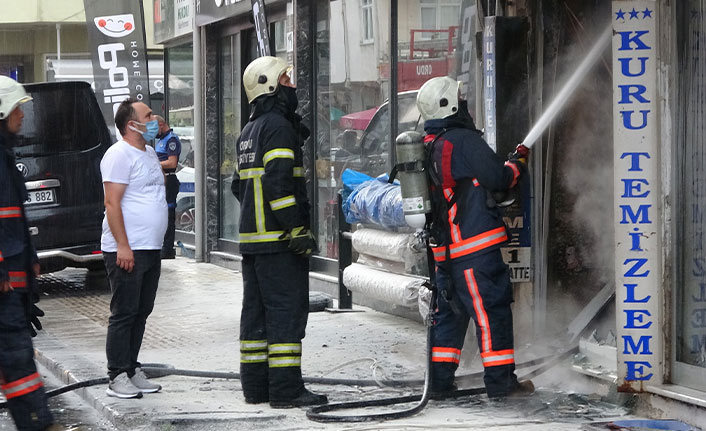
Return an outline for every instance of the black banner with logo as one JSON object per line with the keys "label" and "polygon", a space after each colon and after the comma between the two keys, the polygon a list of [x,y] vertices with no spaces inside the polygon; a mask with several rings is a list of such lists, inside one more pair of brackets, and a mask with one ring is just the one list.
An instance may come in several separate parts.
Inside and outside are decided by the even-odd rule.
{"label": "black banner with logo", "polygon": [[126,99],[132,97],[149,105],[149,86],[143,6],[141,0],[113,1],[84,0],[84,3],[93,67],[95,93],[107,124],[115,133],[115,137],[120,135],[114,127],[114,114],[121,102]]}
{"label": "black banner with logo", "polygon": [[469,102],[469,109],[473,118],[477,114],[475,111],[475,76],[476,64],[478,60],[476,56],[476,35],[478,24],[477,8],[474,1],[469,0],[462,1],[459,27],[457,30],[457,62],[456,79],[462,83],[461,96]]}
{"label": "black banner with logo", "polygon": [[270,56],[270,47],[268,26],[266,17],[264,0],[252,0],[252,8],[256,34],[257,35],[258,55],[261,56]]}

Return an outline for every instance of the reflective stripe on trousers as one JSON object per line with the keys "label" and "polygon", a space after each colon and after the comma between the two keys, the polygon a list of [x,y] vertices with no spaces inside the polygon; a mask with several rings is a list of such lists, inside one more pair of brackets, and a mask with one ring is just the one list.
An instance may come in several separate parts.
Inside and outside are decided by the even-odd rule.
{"label": "reflective stripe on trousers", "polygon": [[461,351],[460,349],[444,347],[432,347],[432,362],[451,362],[459,365],[461,355]]}
{"label": "reflective stripe on trousers", "polygon": [[8,400],[14,398],[27,394],[44,386],[38,371],[25,377],[5,384],[1,386],[3,392]]}

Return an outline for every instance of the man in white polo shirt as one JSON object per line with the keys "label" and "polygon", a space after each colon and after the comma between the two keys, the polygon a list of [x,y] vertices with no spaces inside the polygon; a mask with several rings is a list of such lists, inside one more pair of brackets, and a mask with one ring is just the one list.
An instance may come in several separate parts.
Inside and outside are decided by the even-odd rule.
{"label": "man in white polo shirt", "polygon": [[137,360],[145,328],[146,320],[153,308],[161,269],[160,253],[167,224],[167,208],[163,173],[156,152],[148,144],[157,134],[158,126],[150,108],[144,103],[129,99],[120,104],[115,116],[115,123],[123,138],[110,147],[103,157],[100,165],[105,195],[105,213],[101,245],[112,294],[106,343],[109,383],[107,395],[121,398],[141,398],[143,393],[158,392],[162,387],[148,381]]}

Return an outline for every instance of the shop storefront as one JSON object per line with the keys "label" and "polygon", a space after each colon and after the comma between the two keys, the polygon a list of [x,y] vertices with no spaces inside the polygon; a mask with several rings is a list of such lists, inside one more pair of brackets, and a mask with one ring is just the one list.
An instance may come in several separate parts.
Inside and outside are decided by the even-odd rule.
{"label": "shop storefront", "polygon": [[[703,95],[706,70],[703,59],[706,7],[702,1],[584,2],[477,2],[470,0],[317,0],[309,2],[266,1],[272,52],[294,64],[302,117],[313,133],[306,147],[306,168],[319,251],[312,261],[312,278],[336,282],[339,254],[339,194],[342,172],[347,168],[373,176],[389,172],[395,160],[394,140],[400,132],[423,128],[415,103],[417,89],[429,78],[448,75],[460,81],[476,124],[499,154],[504,155],[524,138],[559,94],[568,99],[532,145],[530,197],[522,204],[532,215],[521,213],[505,219],[515,235],[505,255],[513,271],[517,336],[520,342],[561,335],[594,306],[592,324],[600,340],[608,341],[619,377],[646,390],[697,405],[706,405],[706,355],[706,313],[706,265],[703,249],[706,150]],[[238,207],[229,190],[234,166],[235,142],[249,112],[240,81],[245,66],[258,55],[250,1],[202,1],[194,19],[202,35],[203,95],[205,143],[205,241],[208,261],[238,260]],[[625,119],[625,101],[641,102],[654,96],[653,171],[649,189],[628,164],[629,186],[615,172],[626,159],[614,156],[614,119]],[[610,22],[614,26],[622,3],[625,23],[654,19],[655,47],[652,58],[638,53],[633,60],[619,60],[607,42],[583,78],[566,94],[561,90]],[[614,275],[625,268],[624,259],[645,259],[633,253],[649,248],[655,288],[644,296],[636,283],[618,281]],[[614,80],[616,68],[630,78],[638,75],[643,61],[652,61],[656,94],[642,93],[642,87],[619,87]],[[648,191],[656,201],[632,207],[614,197],[637,198]],[[628,125],[638,127],[645,108],[637,108]],[[655,341],[640,337],[640,326],[649,324]],[[595,307],[593,299],[608,292],[605,308]],[[648,268],[629,266],[627,275],[639,276]],[[642,49],[641,41],[634,34],[627,44]],[[638,307],[649,296],[655,309]],[[172,49],[172,45],[165,60],[171,69]],[[616,243],[619,231],[628,238]],[[643,237],[661,239],[653,245]],[[487,22],[484,16],[504,16]]]}
{"label": "shop storefront", "polygon": [[[252,21],[251,3],[243,1],[201,1],[197,6],[195,22],[201,35],[201,57],[198,61],[202,66],[203,115],[205,176],[204,199],[204,236],[203,241],[205,259],[216,262],[231,261],[238,258],[238,230],[239,206],[230,190],[232,178],[235,168],[235,143],[249,113],[249,107],[243,93],[241,82],[242,73],[250,61],[257,57],[257,39]],[[284,1],[267,2],[267,17],[270,24],[270,49],[273,54],[292,62],[293,46],[291,42],[292,8]],[[287,44],[287,32],[291,37]]]}
{"label": "shop storefront", "polygon": [[[470,1],[320,0],[312,3],[300,2],[296,5],[298,86],[306,101],[303,113],[315,132],[316,142],[312,144],[313,174],[312,190],[320,248],[317,269],[326,272],[326,262],[337,259],[338,194],[341,173],[346,167],[374,176],[390,171],[394,158],[394,139],[400,131],[422,129],[414,104],[417,88],[430,77],[449,75],[461,81],[478,127],[485,130],[485,138],[502,155],[521,141],[558,96],[568,99],[533,145],[531,216],[531,237],[528,269],[516,273],[516,313],[520,340],[564,335],[568,326],[590,311],[599,341],[613,350],[618,391],[645,391],[663,396],[644,400],[669,409],[676,415],[703,417],[703,411],[687,413],[691,405],[706,406],[706,312],[706,261],[704,255],[706,142],[704,112],[706,6],[703,1],[667,2],[658,1],[570,2],[478,2]],[[618,32],[599,51],[600,55],[568,93],[561,91],[610,24]],[[630,132],[641,130],[642,118],[647,126],[635,143],[640,150],[630,149],[614,122]],[[602,312],[593,300],[607,291],[610,295]],[[651,74],[652,84],[641,82],[644,70]],[[523,256],[523,243],[517,243],[517,255]],[[476,40],[491,44],[477,50]],[[482,16],[503,15],[489,22]],[[506,219],[511,229],[519,219]],[[628,81],[615,79],[618,72]],[[642,288],[654,282],[652,290]]]}

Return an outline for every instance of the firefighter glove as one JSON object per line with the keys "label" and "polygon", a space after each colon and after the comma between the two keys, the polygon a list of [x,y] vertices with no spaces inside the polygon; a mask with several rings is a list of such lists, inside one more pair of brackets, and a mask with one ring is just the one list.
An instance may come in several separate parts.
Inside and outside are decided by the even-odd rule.
{"label": "firefighter glove", "polygon": [[[516,168],[520,178],[526,176],[528,170],[527,165],[527,160],[530,152],[529,148],[521,144],[518,145],[513,153],[508,154],[508,160],[505,164],[512,164]],[[513,182],[513,186],[516,184]]]}
{"label": "firefighter glove", "polygon": [[525,165],[527,164],[527,160],[529,156],[530,150],[529,148],[521,144],[519,144],[516,148],[514,152],[508,155],[508,160],[512,162],[519,162]]}
{"label": "firefighter glove", "polygon": [[[519,174],[518,178],[523,177],[527,174],[528,171],[526,163],[526,160],[521,158],[516,158],[518,159],[511,159],[506,162],[506,165],[510,164],[514,165],[519,173]],[[514,187],[514,182],[513,185]]]}
{"label": "firefighter glove", "polygon": [[42,330],[42,325],[38,317],[43,317],[45,314],[41,309],[34,304],[31,304],[31,311],[30,320],[31,324],[29,328],[32,337],[36,337],[37,333],[36,331]]}
{"label": "firefighter glove", "polygon": [[313,251],[317,249],[317,245],[313,235],[306,227],[295,227],[288,234],[290,238],[289,243],[289,249],[297,255],[309,256]]}

